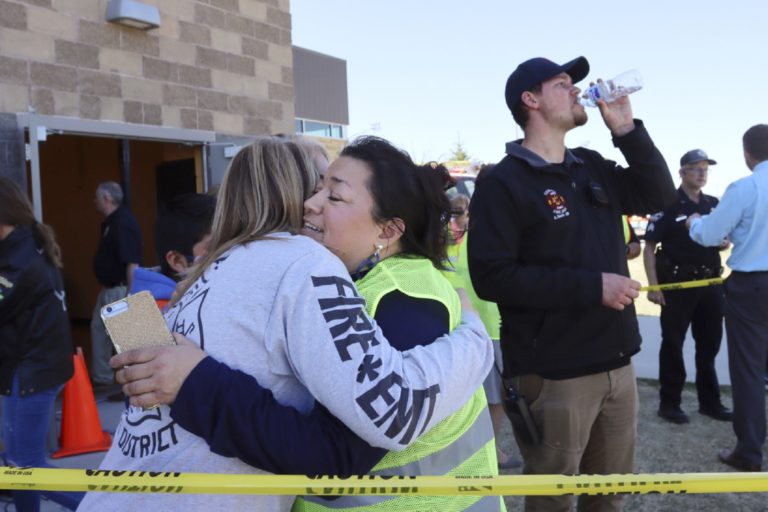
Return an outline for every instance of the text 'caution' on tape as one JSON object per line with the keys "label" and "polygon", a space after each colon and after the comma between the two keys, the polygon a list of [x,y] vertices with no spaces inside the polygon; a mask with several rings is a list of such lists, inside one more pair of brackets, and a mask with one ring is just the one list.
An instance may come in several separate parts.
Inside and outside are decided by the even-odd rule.
{"label": "text 'caution' on tape", "polygon": [[16,490],[84,491],[101,492],[212,494],[291,495],[468,495],[476,496],[497,495],[509,496],[538,495],[595,495],[667,493],[693,494],[702,493],[768,492],[768,473],[701,473],[606,475],[511,475],[480,477],[416,476],[392,476],[316,477],[276,475],[213,474],[72,469],[23,468],[0,467],[0,488]]}

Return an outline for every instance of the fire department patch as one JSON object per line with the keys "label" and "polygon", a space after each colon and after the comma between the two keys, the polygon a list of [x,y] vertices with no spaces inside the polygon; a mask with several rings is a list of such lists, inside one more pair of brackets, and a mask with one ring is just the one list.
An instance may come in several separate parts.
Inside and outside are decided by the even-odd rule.
{"label": "fire department patch", "polygon": [[569,216],[570,212],[568,211],[565,199],[561,194],[551,189],[544,190],[544,195],[548,206],[552,209],[554,219],[557,220]]}

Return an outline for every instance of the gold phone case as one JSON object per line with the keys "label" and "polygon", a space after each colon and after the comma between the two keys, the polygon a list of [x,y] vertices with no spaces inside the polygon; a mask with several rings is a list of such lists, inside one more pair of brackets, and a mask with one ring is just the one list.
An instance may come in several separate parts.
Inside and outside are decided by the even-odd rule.
{"label": "gold phone case", "polygon": [[109,335],[116,349],[117,353],[141,347],[163,345],[175,345],[175,342],[153,297],[148,291],[142,291],[102,307],[100,314]]}

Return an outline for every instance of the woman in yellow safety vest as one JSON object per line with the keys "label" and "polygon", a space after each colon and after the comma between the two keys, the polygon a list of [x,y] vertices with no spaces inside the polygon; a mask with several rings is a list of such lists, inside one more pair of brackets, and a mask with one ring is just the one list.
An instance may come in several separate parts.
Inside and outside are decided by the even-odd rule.
{"label": "woman in yellow safety vest", "polygon": [[[429,166],[417,167],[407,156],[381,139],[369,138],[347,147],[338,161],[331,165],[322,190],[307,202],[305,219],[318,240],[340,256],[352,273],[359,291],[366,300],[368,312],[380,325],[390,341],[396,346],[400,338],[406,348],[408,332],[422,338],[416,344],[428,343],[433,336],[417,331],[430,323],[448,331],[456,326],[459,310],[458,298],[451,285],[439,272],[446,258],[445,224],[452,210],[443,191],[448,182],[447,172]],[[498,474],[494,439],[484,391],[480,387],[469,403],[402,452],[388,452],[372,471],[374,475],[429,475],[486,476]],[[330,500],[312,495],[298,499],[294,511],[337,510],[365,510],[368,505],[374,510],[472,510],[500,510],[503,506],[497,497],[346,496]],[[372,245],[375,250],[372,256],[364,257]],[[366,240],[375,240],[373,244],[366,246]],[[407,325],[405,332],[399,325]]]}

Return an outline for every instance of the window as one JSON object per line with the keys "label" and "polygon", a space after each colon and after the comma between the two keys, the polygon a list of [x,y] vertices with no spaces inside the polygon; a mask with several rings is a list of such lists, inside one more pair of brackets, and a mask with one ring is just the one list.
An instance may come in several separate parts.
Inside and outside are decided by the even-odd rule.
{"label": "window", "polygon": [[332,138],[343,138],[343,127],[342,125],[299,119],[295,119],[295,129],[297,134],[303,134],[311,136],[327,137]]}
{"label": "window", "polygon": [[308,135],[327,137],[331,137],[331,128],[330,124],[324,123],[320,123],[312,121],[305,121],[305,129],[304,133]]}

